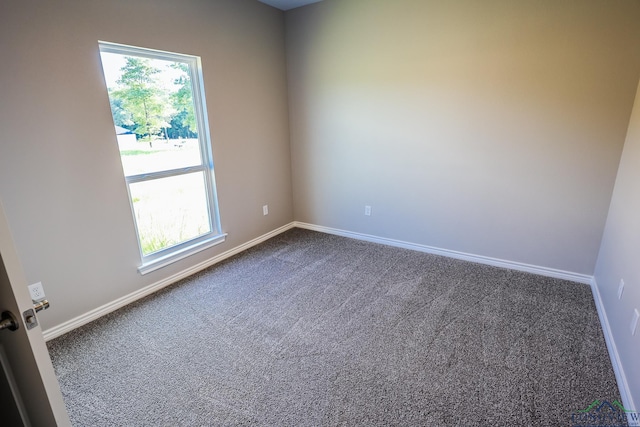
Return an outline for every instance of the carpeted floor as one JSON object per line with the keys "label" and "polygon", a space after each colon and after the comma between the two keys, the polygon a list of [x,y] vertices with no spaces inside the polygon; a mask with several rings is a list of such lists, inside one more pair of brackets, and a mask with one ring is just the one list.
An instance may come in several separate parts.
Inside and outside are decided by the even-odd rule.
{"label": "carpeted floor", "polygon": [[293,229],[203,272],[48,343],[54,366],[74,426],[223,426],[246,425],[281,426],[421,426],[569,426],[572,412],[586,408],[594,399],[613,401],[620,397],[589,286],[297,229]]}

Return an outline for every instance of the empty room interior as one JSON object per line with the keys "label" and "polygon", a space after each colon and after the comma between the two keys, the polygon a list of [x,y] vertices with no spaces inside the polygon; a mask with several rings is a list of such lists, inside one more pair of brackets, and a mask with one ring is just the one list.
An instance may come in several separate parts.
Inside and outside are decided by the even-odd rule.
{"label": "empty room interior", "polygon": [[[50,307],[37,313],[38,326],[26,332],[45,341],[68,415],[55,415],[62,425],[186,425],[586,425],[605,413],[628,426],[640,410],[640,163],[640,0],[323,0],[317,1],[235,0],[0,1],[0,201],[25,281],[19,287],[40,283]],[[178,94],[166,95],[160,103],[173,104],[154,130],[134,113],[117,118],[115,96],[127,107],[126,74],[110,79],[106,57],[134,55],[140,63],[170,58],[194,99],[178,123]],[[188,175],[199,176],[205,225],[189,228],[192,217],[169,217],[172,224],[182,221],[181,241],[147,248],[140,190],[147,183],[165,183]],[[181,158],[193,143],[197,163],[132,174],[127,169],[134,159]],[[171,209],[191,203],[175,198]],[[193,110],[193,123],[183,118]]]}

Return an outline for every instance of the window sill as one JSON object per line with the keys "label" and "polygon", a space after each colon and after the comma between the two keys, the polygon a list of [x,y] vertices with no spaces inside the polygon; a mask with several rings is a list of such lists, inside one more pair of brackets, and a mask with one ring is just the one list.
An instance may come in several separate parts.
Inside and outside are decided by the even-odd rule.
{"label": "window sill", "polygon": [[199,252],[224,242],[226,238],[227,234],[218,235],[190,246],[188,246],[180,250],[167,255],[142,264],[138,269],[138,272],[142,275],[144,275],[169,265]]}

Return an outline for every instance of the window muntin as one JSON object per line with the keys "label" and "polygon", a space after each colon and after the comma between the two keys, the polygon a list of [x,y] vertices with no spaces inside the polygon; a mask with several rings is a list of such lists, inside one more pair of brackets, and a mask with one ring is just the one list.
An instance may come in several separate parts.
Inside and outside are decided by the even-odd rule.
{"label": "window muntin", "polygon": [[115,125],[123,169],[130,199],[142,261],[141,274],[153,270],[224,240],[219,220],[210,140],[207,121],[200,58],[193,56],[159,51],[104,42],[100,42],[99,47]]}

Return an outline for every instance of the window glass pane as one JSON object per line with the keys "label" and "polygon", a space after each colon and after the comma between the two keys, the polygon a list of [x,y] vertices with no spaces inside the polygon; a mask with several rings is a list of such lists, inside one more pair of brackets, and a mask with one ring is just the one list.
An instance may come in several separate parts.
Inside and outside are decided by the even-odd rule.
{"label": "window glass pane", "polygon": [[182,168],[202,164],[199,146],[197,123],[195,114],[190,65],[184,62],[142,57],[109,52],[100,52],[124,171],[127,176]]}
{"label": "window glass pane", "polygon": [[192,173],[130,184],[130,190],[143,256],[192,239],[212,231],[208,216],[207,195],[205,187],[203,172]]}
{"label": "window glass pane", "polygon": [[157,141],[151,147],[142,145],[139,143],[133,143],[138,146],[123,147],[120,143],[120,151],[123,169],[125,176],[131,176],[141,174],[182,168],[192,166],[197,166],[201,164],[200,155],[199,143],[197,139]]}

